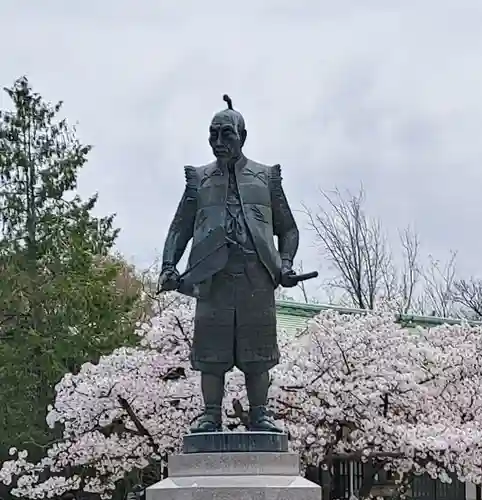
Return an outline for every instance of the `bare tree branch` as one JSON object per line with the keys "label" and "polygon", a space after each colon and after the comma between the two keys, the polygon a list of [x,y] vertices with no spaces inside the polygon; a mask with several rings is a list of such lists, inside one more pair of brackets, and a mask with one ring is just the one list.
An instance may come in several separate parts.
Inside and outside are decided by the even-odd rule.
{"label": "bare tree branch", "polygon": [[473,319],[478,319],[482,318],[482,280],[477,278],[471,277],[470,279],[466,280],[461,279],[454,282],[454,300],[464,308],[468,310],[468,316],[473,316]]}
{"label": "bare tree branch", "polygon": [[341,300],[344,296],[349,298],[349,305],[363,309],[373,309],[378,299],[382,297],[400,302],[400,312],[405,312],[411,307],[420,273],[418,266],[419,241],[416,233],[408,229],[400,233],[400,237],[404,263],[401,270],[397,270],[380,223],[377,219],[371,218],[366,214],[364,207],[365,195],[362,187],[357,194],[341,193],[338,189],[330,193],[320,191],[322,202],[316,211],[304,206],[304,212],[308,220],[308,224],[320,246],[323,257],[329,261],[335,273],[334,278],[328,282],[328,290],[338,290]]}
{"label": "bare tree branch", "polygon": [[449,260],[444,264],[429,255],[429,264],[422,274],[424,283],[423,292],[419,305],[421,312],[432,316],[445,317],[459,317],[460,313],[455,306],[456,257],[458,253],[451,251]]}
{"label": "bare tree branch", "polygon": [[415,288],[419,280],[421,271],[418,262],[420,242],[417,234],[407,227],[400,235],[401,244],[403,249],[404,263],[402,278],[402,294],[405,304],[403,310],[405,314],[411,309],[414,296]]}
{"label": "bare tree branch", "polygon": [[[300,281],[297,286],[300,289],[305,303],[309,303],[310,302],[309,297],[307,293],[306,287],[306,283],[304,281]],[[301,260],[298,266],[297,265],[296,272],[299,274],[303,274],[304,270],[302,261]]]}
{"label": "bare tree branch", "polygon": [[417,234],[409,227],[399,232],[401,251],[401,265],[399,270],[395,265],[393,257],[391,255],[387,258],[386,265],[382,270],[384,290],[384,294],[385,298],[398,304],[400,313],[406,313],[413,308],[413,303],[417,286],[420,280],[421,270],[418,263],[420,242]]}

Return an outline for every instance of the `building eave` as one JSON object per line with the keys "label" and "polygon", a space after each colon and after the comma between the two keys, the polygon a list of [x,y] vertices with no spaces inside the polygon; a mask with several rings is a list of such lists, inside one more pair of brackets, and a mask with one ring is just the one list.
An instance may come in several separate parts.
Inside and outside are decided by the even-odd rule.
{"label": "building eave", "polygon": [[[291,301],[279,300],[276,304],[278,314],[295,317],[311,318],[325,310],[332,310],[342,314],[367,314],[367,310],[343,307],[327,304],[308,304]],[[482,321],[469,321],[453,318],[444,318],[433,316],[424,316],[408,314],[399,314],[398,321],[403,324],[426,327],[435,326],[445,324],[453,325],[465,322],[473,326],[482,326]]]}

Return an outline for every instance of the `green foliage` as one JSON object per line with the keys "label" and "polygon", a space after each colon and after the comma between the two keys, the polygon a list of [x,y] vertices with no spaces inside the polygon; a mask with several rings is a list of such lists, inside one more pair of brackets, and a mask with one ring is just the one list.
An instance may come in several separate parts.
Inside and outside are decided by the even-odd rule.
{"label": "green foliage", "polygon": [[94,361],[117,346],[133,341],[133,325],[143,311],[140,296],[140,285],[133,271],[120,258],[112,256],[112,250],[118,231],[113,226],[114,215],[98,219],[91,215],[97,200],[97,194],[85,201],[74,195],[79,171],[86,161],[91,148],[80,143],[66,121],[57,118],[62,103],[52,105],[33,92],[26,78],[21,78],[10,88],[5,90],[12,100],[13,108],[0,114],[0,460],[9,446],[26,446],[33,451],[51,439],[45,424],[46,405],[52,400],[55,385],[65,372],[78,370],[84,361]]}

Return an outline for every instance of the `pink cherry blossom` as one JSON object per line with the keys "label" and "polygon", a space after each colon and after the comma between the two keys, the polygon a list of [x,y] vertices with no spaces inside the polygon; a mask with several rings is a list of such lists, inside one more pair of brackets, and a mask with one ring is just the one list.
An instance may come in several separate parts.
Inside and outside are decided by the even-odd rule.
{"label": "pink cherry blossom", "polygon": [[[482,478],[482,423],[481,368],[482,329],[467,324],[438,326],[430,329],[411,328],[398,324],[389,307],[365,314],[347,315],[326,311],[311,320],[306,336],[296,340],[280,332],[281,363],[272,372],[270,402],[278,422],[289,432],[291,447],[300,453],[303,464],[322,464],[329,466],[334,458],[376,459],[384,468],[400,473],[402,478],[412,473],[428,473],[443,480],[449,480],[449,473],[455,472],[461,480],[479,483]],[[117,483],[133,470],[145,468],[154,462],[162,463],[168,454],[180,451],[182,437],[202,409],[198,374],[190,368],[189,355],[193,329],[194,302],[175,293],[163,296],[159,312],[148,324],[139,325],[137,347],[121,347],[95,364],[86,363],[77,374],[66,374],[56,387],[56,397],[49,409],[47,420],[49,427],[62,426],[64,439],[49,448],[44,458],[37,463],[30,463],[25,451],[11,450],[12,458],[0,467],[0,481],[12,487],[14,496],[29,498],[51,498],[77,489],[98,493],[104,498],[111,497]],[[239,414],[233,415],[233,400],[239,400],[243,408],[247,409],[243,374],[236,369],[227,377],[225,405],[226,424],[230,429],[240,425]],[[88,467],[91,474],[81,474]]]}

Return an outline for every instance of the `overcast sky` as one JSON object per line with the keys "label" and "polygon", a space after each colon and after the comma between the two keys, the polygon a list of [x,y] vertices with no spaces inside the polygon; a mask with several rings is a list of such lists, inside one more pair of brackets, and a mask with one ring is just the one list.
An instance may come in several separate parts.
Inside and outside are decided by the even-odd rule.
{"label": "overcast sky", "polygon": [[[282,165],[286,191],[294,210],[302,204],[317,205],[317,188],[355,188],[363,181],[371,214],[380,216],[390,232],[411,223],[419,232],[425,252],[444,258],[450,249],[458,250],[460,272],[482,274],[480,262],[482,245],[480,192],[482,185],[482,2],[468,0],[245,0],[239,3],[214,0],[103,0],[23,2],[0,0],[0,29],[4,40],[0,73],[0,85],[8,85],[25,73],[36,90],[49,100],[65,100],[65,115],[73,122],[78,121],[82,139],[96,146],[79,184],[82,194],[100,191],[99,212],[116,212],[122,231],[118,248],[142,267],[150,264],[162,249],[167,228],[183,189],[183,164],[206,164],[211,158],[207,140],[209,122],[213,113],[223,108],[222,94],[228,92],[246,120],[249,133],[246,156],[265,163]],[[311,244],[311,235],[303,230],[300,256],[307,268],[321,268]],[[301,229],[306,226],[302,218],[298,217]]]}

